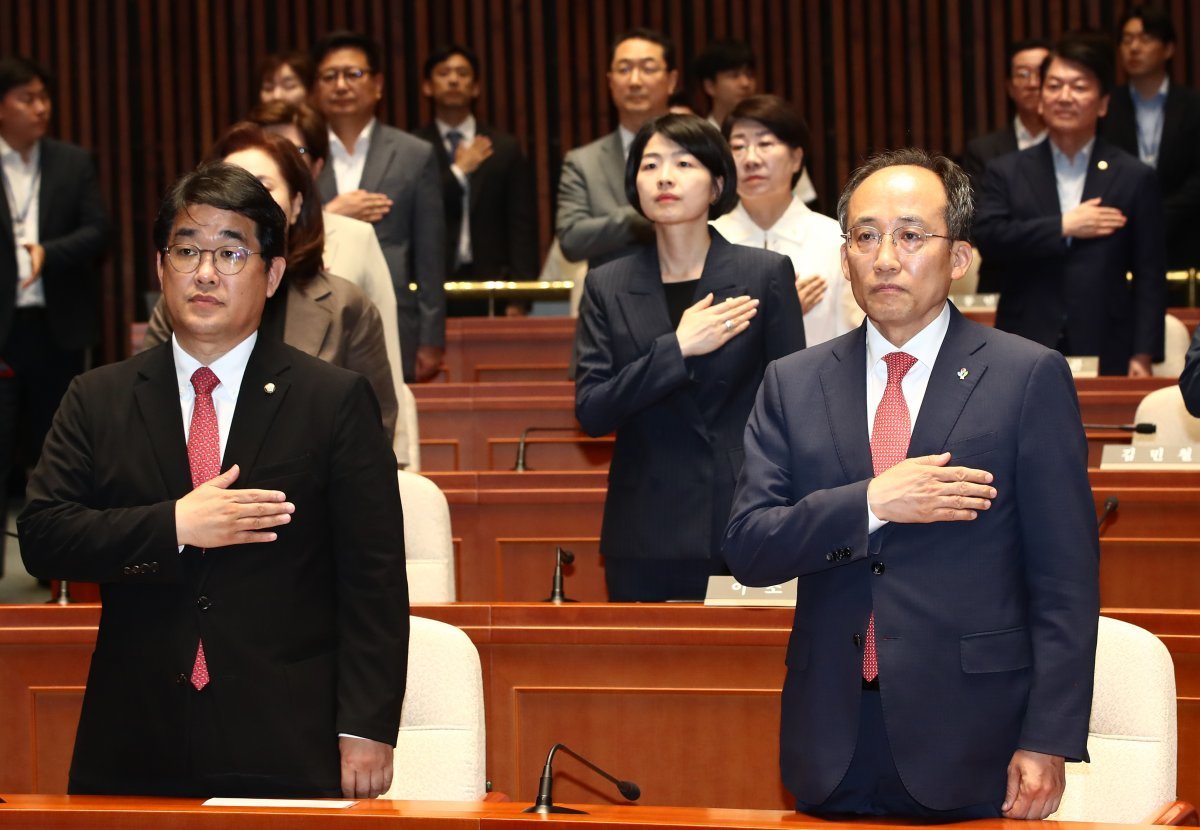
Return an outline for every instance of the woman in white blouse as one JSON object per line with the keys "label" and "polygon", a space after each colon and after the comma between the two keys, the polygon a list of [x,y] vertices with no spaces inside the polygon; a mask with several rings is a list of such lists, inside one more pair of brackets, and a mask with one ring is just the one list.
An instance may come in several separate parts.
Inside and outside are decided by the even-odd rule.
{"label": "woman in white blouse", "polygon": [[810,138],[805,120],[784,100],[774,95],[758,95],[743,100],[725,121],[723,132],[730,145],[737,167],[739,205],[731,212],[715,220],[712,224],[729,242],[772,250],[790,257],[796,276],[796,287],[803,311],[806,338],[809,348],[858,326],[863,316],[855,303],[841,270],[841,228],[836,220],[812,211],[792,193],[803,167],[804,149]]}

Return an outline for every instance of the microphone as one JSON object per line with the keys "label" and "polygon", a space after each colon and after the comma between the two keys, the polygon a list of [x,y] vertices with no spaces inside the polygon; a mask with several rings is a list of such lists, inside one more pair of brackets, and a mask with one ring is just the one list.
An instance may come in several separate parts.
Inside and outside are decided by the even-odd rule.
{"label": "microphone", "polygon": [[1119,500],[1117,495],[1110,495],[1105,501],[1100,515],[1098,519],[1098,528],[1102,528],[1109,516],[1119,508]]}
{"label": "microphone", "polygon": [[557,427],[531,426],[524,429],[519,440],[515,464],[512,470],[518,472],[523,472],[533,469],[526,465],[526,458],[528,439],[529,435],[534,432],[569,432],[574,433],[578,432],[577,427]]}
{"label": "microphone", "polygon": [[1137,434],[1155,434],[1157,430],[1156,424],[1143,422],[1132,424],[1103,424],[1085,423],[1082,425],[1085,429],[1106,430],[1113,430],[1129,432]]}
{"label": "microphone", "polygon": [[552,795],[553,776],[552,765],[555,754],[560,750],[575,758],[600,775],[614,784],[624,798],[630,801],[635,801],[642,795],[639,786],[630,781],[617,779],[561,743],[556,743],[550,749],[541,775],[537,800],[533,806],[527,808],[522,812],[545,814],[553,813],[576,814],[587,814],[585,811],[554,805]]}
{"label": "microphone", "polygon": [[575,558],[573,553],[557,545],[556,550],[556,563],[553,578],[551,595],[544,601],[560,604],[564,602],[577,602],[565,597],[563,583],[563,565],[571,565]]}

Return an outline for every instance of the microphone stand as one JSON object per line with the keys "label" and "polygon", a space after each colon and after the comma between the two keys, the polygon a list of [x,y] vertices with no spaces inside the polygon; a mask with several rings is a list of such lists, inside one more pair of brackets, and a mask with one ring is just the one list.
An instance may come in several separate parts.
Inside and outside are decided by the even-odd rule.
{"label": "microphone stand", "polygon": [[640,788],[633,782],[616,778],[562,744],[557,742],[550,749],[540,778],[538,795],[534,805],[525,809],[524,813],[550,814],[554,813],[569,814],[587,814],[586,811],[554,805],[552,795],[553,778],[552,763],[557,751],[562,750],[614,784],[624,798],[630,801],[636,801],[641,795]]}
{"label": "microphone stand", "polygon": [[516,461],[512,471],[521,472],[528,471],[532,469],[526,465],[527,444],[529,435],[534,432],[565,432],[578,433],[577,427],[556,427],[532,426],[524,429],[521,436],[518,444]]}
{"label": "microphone stand", "polygon": [[573,553],[557,545],[556,550],[556,563],[553,578],[551,595],[544,601],[556,604],[567,602],[576,602],[576,600],[566,598],[564,593],[563,576],[563,564],[571,565],[575,558]]}
{"label": "microphone stand", "polygon": [[1116,512],[1119,507],[1119,499],[1115,494],[1109,496],[1105,501],[1100,515],[1098,519],[1098,530],[1103,528],[1111,513]]}

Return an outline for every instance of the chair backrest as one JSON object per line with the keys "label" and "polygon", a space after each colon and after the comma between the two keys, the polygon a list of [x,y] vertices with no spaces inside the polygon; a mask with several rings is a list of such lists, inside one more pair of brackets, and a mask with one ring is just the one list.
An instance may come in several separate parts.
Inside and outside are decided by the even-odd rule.
{"label": "chair backrest", "polygon": [[1132,442],[1138,445],[1159,446],[1177,446],[1200,445],[1200,420],[1188,413],[1178,384],[1148,393],[1138,405],[1135,414],[1135,422],[1156,424],[1157,432],[1149,435],[1135,435]]}
{"label": "chair backrest", "polygon": [[1153,376],[1178,377],[1183,370],[1186,354],[1190,344],[1191,336],[1186,325],[1178,318],[1168,313],[1165,320],[1164,343],[1164,361],[1152,365],[1152,372]]}
{"label": "chair backrest", "polygon": [[477,649],[464,632],[446,623],[415,616],[410,618],[411,627],[406,690],[394,759],[392,787],[382,796],[389,799],[460,801],[482,800],[486,794],[485,743],[485,720],[481,666]]}
{"label": "chair backrest", "polygon": [[1142,823],[1176,799],[1177,737],[1177,707],[1173,661],[1165,645],[1153,634],[1129,623],[1100,616],[1092,708],[1090,717],[1088,747],[1091,763],[1067,764],[1066,790],[1058,812],[1051,817],[1060,820]]}
{"label": "chair backrest", "polygon": [[412,472],[419,472],[421,466],[418,416],[415,396],[407,384],[403,384],[398,391],[399,412],[397,417],[405,420],[409,462],[406,469]]}
{"label": "chair backrest", "polygon": [[450,517],[447,500],[435,483],[418,474],[402,470],[397,472],[404,515],[405,549],[410,601],[416,603],[452,602],[456,599],[453,546]]}

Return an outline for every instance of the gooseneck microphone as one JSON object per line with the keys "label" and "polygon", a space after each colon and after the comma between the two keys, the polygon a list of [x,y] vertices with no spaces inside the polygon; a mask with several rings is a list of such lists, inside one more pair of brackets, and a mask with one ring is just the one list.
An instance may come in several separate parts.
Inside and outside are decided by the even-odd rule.
{"label": "gooseneck microphone", "polygon": [[1119,508],[1119,501],[1118,496],[1114,494],[1109,496],[1105,501],[1100,515],[1098,519],[1098,528],[1102,528],[1109,516]]}
{"label": "gooseneck microphone", "polygon": [[1157,430],[1156,424],[1152,423],[1139,422],[1134,424],[1106,424],[1086,423],[1082,424],[1084,429],[1125,431],[1136,434],[1155,434]]}
{"label": "gooseneck microphone", "polygon": [[552,590],[546,601],[557,604],[565,602],[576,602],[576,600],[566,598],[564,593],[563,572],[563,566],[572,564],[575,557],[573,553],[557,545],[556,550],[556,563],[553,575]]}
{"label": "gooseneck microphone", "polygon": [[575,758],[600,775],[614,784],[624,798],[630,801],[636,801],[641,795],[640,787],[630,781],[617,779],[561,743],[557,743],[551,747],[546,759],[540,780],[537,799],[534,805],[525,809],[523,813],[533,813],[548,814],[552,813],[575,814],[587,814],[586,811],[554,805],[552,795],[553,777],[552,764],[555,754],[560,750]]}
{"label": "gooseneck microphone", "polygon": [[529,435],[534,432],[564,432],[577,433],[578,429],[574,427],[558,427],[530,426],[523,430],[518,443],[516,458],[513,471],[518,472],[524,472],[533,469],[526,465],[526,455]]}

